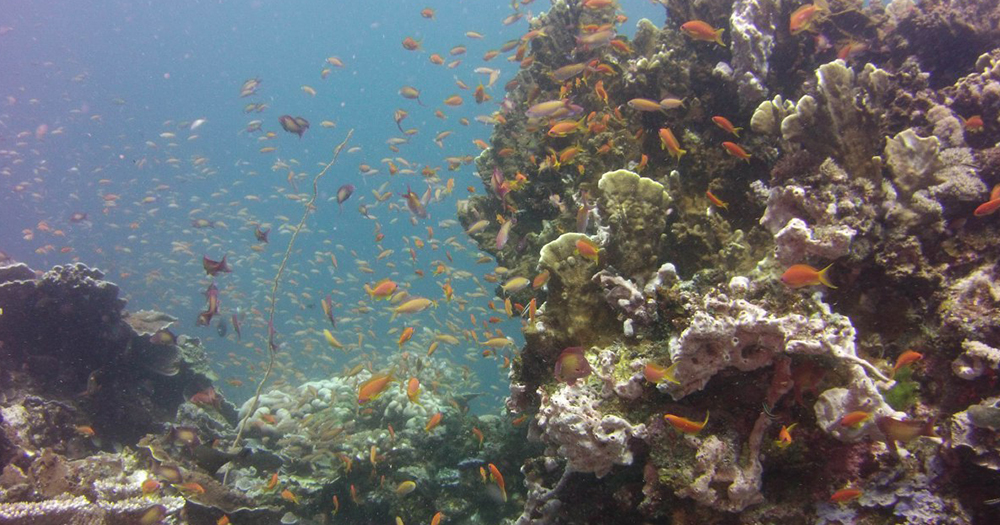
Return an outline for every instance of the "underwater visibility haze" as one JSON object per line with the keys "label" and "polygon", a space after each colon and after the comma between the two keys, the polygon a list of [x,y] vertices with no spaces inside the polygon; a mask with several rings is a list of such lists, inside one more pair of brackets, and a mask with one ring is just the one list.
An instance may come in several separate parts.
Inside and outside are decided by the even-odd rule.
{"label": "underwater visibility haze", "polygon": [[1000,4],[985,0],[470,0],[79,2],[3,2],[0,34],[0,524],[427,524],[574,524],[579,523],[917,525],[1000,523],[1000,13]]}

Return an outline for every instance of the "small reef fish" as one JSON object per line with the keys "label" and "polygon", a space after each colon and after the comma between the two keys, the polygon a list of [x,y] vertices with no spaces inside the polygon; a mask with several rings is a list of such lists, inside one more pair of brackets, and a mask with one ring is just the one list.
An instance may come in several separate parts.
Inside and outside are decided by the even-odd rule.
{"label": "small reef fish", "polygon": [[726,118],[722,116],[713,116],[712,121],[720,128],[727,132],[732,134],[737,137],[739,137],[739,132],[744,128],[738,127],[734,127],[732,123]]}
{"label": "small reef fish", "polygon": [[845,488],[837,491],[832,494],[829,501],[832,503],[845,504],[860,497],[863,493],[860,489],[854,488]]}
{"label": "small reef fish", "polygon": [[974,216],[979,217],[983,217],[995,213],[1000,207],[1000,198],[996,198],[979,205],[974,211]]}
{"label": "small reef fish", "polygon": [[203,267],[207,275],[214,276],[220,273],[231,273],[231,268],[226,261],[226,255],[224,255],[222,259],[218,261],[213,260],[203,255]]}
{"label": "small reef fish", "polygon": [[781,281],[788,286],[794,288],[798,288],[822,284],[830,288],[838,288],[829,281],[828,273],[833,264],[832,263],[821,270],[805,264],[797,264],[790,267],[781,275]]}
{"label": "small reef fish", "polygon": [[414,327],[406,327],[401,333],[399,338],[397,342],[398,347],[402,347],[407,341],[409,341],[414,333]]}
{"label": "small reef fish", "polygon": [[440,412],[436,412],[438,413],[433,414],[426,424],[425,427],[425,432],[430,432],[436,427],[440,424],[443,418],[443,414]]}
{"label": "small reef fish", "polygon": [[638,111],[645,112],[654,112],[663,111],[664,107],[658,102],[653,100],[642,98],[634,98],[627,102],[628,106]]}
{"label": "small reef fish", "polygon": [[592,369],[585,355],[583,347],[567,347],[561,352],[556,361],[555,365],[554,374],[557,379],[571,386],[575,384],[576,380],[588,377],[591,373]]}
{"label": "small reef fish", "polygon": [[684,417],[671,414],[667,414],[663,416],[668,423],[680,432],[688,434],[696,434],[704,428],[709,419],[709,412],[707,412],[704,421],[700,422],[696,422]]}
{"label": "small reef fish", "polygon": [[338,341],[332,333],[328,329],[324,329],[323,332],[324,338],[329,345],[334,348],[339,349],[344,349],[344,345]]}
{"label": "small reef fish", "polygon": [[421,312],[432,305],[436,306],[435,302],[429,299],[417,297],[406,301],[393,309],[393,313],[392,317],[393,319],[399,314],[408,314]]}
{"label": "small reef fish", "polygon": [[396,487],[395,492],[397,496],[404,496],[412,492],[416,489],[416,484],[413,480],[408,480],[402,482]]}
{"label": "small reef fish", "polygon": [[366,284],[364,286],[365,290],[373,300],[388,300],[398,288],[398,284],[388,279],[387,279],[380,282],[373,288]]}
{"label": "small reef fish", "polygon": [[359,386],[358,397],[358,403],[363,404],[367,402],[378,398],[388,387],[391,382],[395,381],[393,374],[395,373],[391,371],[388,373],[375,375],[368,380],[364,382]]}
{"label": "small reef fish", "polygon": [[792,437],[791,432],[798,423],[793,424],[789,426],[783,425],[779,431],[778,438],[774,443],[779,448],[785,448],[791,445],[793,440]]}
{"label": "small reef fish", "polygon": [[270,228],[265,229],[261,229],[258,224],[255,228],[254,234],[257,241],[263,243],[268,243],[268,235],[270,231]]}
{"label": "small reef fish", "polygon": [[644,368],[643,374],[646,381],[656,384],[666,381],[673,383],[680,384],[680,382],[676,379],[675,374],[678,363],[676,361],[668,367],[661,367],[663,366],[651,362],[647,362]]}
{"label": "small reef fish", "polygon": [[510,279],[504,283],[501,287],[505,293],[516,293],[522,290],[527,287],[530,283],[529,279],[522,277],[518,276]]}
{"label": "small reef fish", "polygon": [[733,142],[726,141],[721,144],[727,152],[731,155],[735,157],[748,163],[751,157],[751,155],[747,152],[740,145]]}
{"label": "small reef fish", "polygon": [[973,133],[978,133],[983,131],[985,124],[983,118],[979,115],[974,115],[967,119],[963,117],[959,116],[966,131]]}
{"label": "small reef fish", "polygon": [[725,47],[725,44],[722,40],[723,29],[716,29],[708,23],[701,20],[691,20],[681,25],[681,30],[695,41],[714,42],[721,46]]}
{"label": "small reef fish", "polygon": [[420,384],[418,378],[413,377],[408,380],[406,392],[407,396],[410,402],[420,405],[419,400],[420,388]]}
{"label": "small reef fish", "polygon": [[813,30],[815,25],[819,23],[830,12],[828,4],[826,0],[816,0],[811,4],[806,4],[796,9],[790,16],[789,29],[792,35],[797,35],[804,31],[809,31]]}
{"label": "small reef fish", "polygon": [[902,443],[904,445],[920,436],[937,437],[934,428],[935,422],[933,419],[926,421],[902,420],[887,416],[881,416],[876,419],[876,425],[886,438],[885,442],[890,449],[895,452],[897,442]]}
{"label": "small reef fish", "polygon": [[577,240],[575,244],[576,248],[576,253],[583,257],[596,263],[599,261],[599,248],[595,242],[590,239],[585,237]]}
{"label": "small reef fish", "polygon": [[545,285],[548,281],[550,276],[549,270],[542,270],[532,281],[532,289],[538,289]]}
{"label": "small reef fish", "polygon": [[504,479],[497,467],[494,464],[490,463],[488,465],[490,476],[496,484],[499,489],[500,489],[503,501],[507,503],[507,496],[505,488],[505,484]]}
{"label": "small reef fish", "polygon": [[300,139],[311,124],[304,117],[294,117],[290,115],[283,115],[278,118],[280,126],[287,132],[298,135]]}
{"label": "small reef fish", "polygon": [[669,128],[661,128],[658,133],[661,141],[661,149],[668,151],[671,156],[675,157],[675,159],[679,161],[682,156],[687,152],[683,148],[682,150],[675,136]]}
{"label": "small reef fish", "polygon": [[844,427],[859,428],[872,419],[872,413],[861,411],[853,411],[842,416],[838,422],[839,426]]}
{"label": "small reef fish", "polygon": [[153,478],[147,478],[141,485],[141,490],[144,496],[150,496],[156,493],[160,490],[162,486],[160,482]]}
{"label": "small reef fish", "polygon": [[710,190],[706,191],[706,197],[710,200],[711,204],[717,207],[728,210],[728,204],[720,199],[716,196],[715,196]]}
{"label": "small reef fish", "polygon": [[922,359],[924,354],[911,350],[906,350],[898,357],[893,367],[890,378],[894,378],[896,372],[902,368]]}

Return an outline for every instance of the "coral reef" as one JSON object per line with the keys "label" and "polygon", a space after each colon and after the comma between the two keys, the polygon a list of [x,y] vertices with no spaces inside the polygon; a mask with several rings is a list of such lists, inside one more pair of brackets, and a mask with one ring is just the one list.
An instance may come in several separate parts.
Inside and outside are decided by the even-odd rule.
{"label": "coral reef", "polygon": [[[552,274],[546,289],[533,293],[542,305],[524,329],[526,344],[511,368],[510,411],[535,415],[529,436],[547,445],[543,454],[523,466],[529,495],[519,523],[552,522],[567,514],[565,502],[589,490],[615,494],[608,504],[586,504],[599,517],[639,512],[639,519],[716,522],[726,513],[741,513],[743,523],[780,515],[791,522],[880,522],[895,514],[904,523],[972,523],[992,510],[949,485],[962,469],[994,463],[992,445],[964,413],[992,426],[994,403],[979,405],[994,383],[1000,344],[997,315],[995,220],[972,215],[999,181],[1000,50],[987,53],[995,9],[964,1],[875,5],[837,1],[796,29],[791,11],[821,7],[785,5],[767,0],[662,2],[668,15],[663,28],[641,19],[634,39],[605,47],[574,47],[574,29],[607,21],[608,12],[561,1],[531,23],[546,34],[530,42],[534,60],[520,72],[490,146],[476,162],[489,196],[472,198],[462,213],[467,226],[483,217],[517,215],[518,249],[491,248],[492,232],[474,235],[481,246],[524,275],[536,268]],[[586,118],[569,156],[570,141],[545,133],[546,123],[524,113],[537,101],[570,100]],[[553,371],[565,347],[581,347],[593,374],[567,385]],[[496,171],[527,174],[530,189],[497,194]],[[832,286],[781,278],[794,265],[807,265]],[[857,487],[862,494],[849,506],[827,501],[842,487]],[[582,63],[582,81],[556,79],[553,70]],[[492,153],[515,143],[544,162]],[[599,259],[584,258],[577,248],[581,241],[599,246]],[[940,53],[921,31],[946,37]],[[976,471],[976,479],[996,481],[995,475]],[[951,426],[952,441],[939,429]]]}

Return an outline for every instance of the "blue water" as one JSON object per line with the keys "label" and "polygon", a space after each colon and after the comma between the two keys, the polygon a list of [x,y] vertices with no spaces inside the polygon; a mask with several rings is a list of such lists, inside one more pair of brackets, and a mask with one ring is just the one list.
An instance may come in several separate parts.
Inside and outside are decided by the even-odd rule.
{"label": "blue water", "polygon": [[[449,172],[443,157],[479,154],[473,139],[489,140],[491,128],[473,119],[494,112],[518,66],[501,55],[486,64],[482,54],[527,31],[526,18],[505,27],[500,21],[513,12],[506,3],[477,1],[367,2],[302,1],[186,2],[5,2],[0,19],[0,251],[41,270],[76,260],[100,268],[121,287],[129,310],[156,309],[180,318],[173,331],[204,339],[228,398],[238,403],[250,395],[264,357],[269,286],[304,206],[285,195],[311,193],[311,180],[352,127],[355,133],[338,162],[319,184],[320,198],[294,248],[279,292],[275,325],[282,343],[279,376],[293,382],[324,377],[363,358],[385,366],[397,352],[398,329],[415,325],[419,332],[404,349],[423,355],[434,332],[454,333],[444,323],[447,319],[463,330],[472,328],[469,313],[476,315],[481,339],[488,316],[504,319],[492,325],[521,343],[518,318],[508,319],[491,283],[482,280],[496,265],[474,263],[481,255],[457,224],[445,228],[470,185],[481,195],[484,190],[471,164]],[[507,378],[499,357],[482,358],[482,347],[464,340],[449,352],[443,344],[437,355],[471,371],[484,395],[473,408],[478,412],[499,412]],[[221,338],[216,327],[194,326],[210,279],[201,268],[202,254],[218,260],[225,253],[234,270],[213,280],[221,290],[221,317],[227,321],[237,309],[245,316],[242,345],[231,330]],[[439,309],[389,323],[385,303],[372,304],[361,286],[390,277],[414,294],[439,300]],[[420,195],[429,187],[419,172],[425,166],[440,168],[437,189],[454,177],[454,192],[429,205],[430,217],[413,222],[399,195],[409,184]],[[357,332],[364,334],[365,349],[332,350],[318,332],[328,327],[318,302],[332,293],[337,318],[349,318],[333,331],[341,342],[357,344]],[[454,82],[458,78],[472,88],[488,77],[472,71],[481,65],[503,71],[489,92],[494,99],[480,106]],[[480,281],[452,279],[456,300],[444,303],[440,286],[448,275],[432,275],[439,262],[474,275]],[[401,135],[392,117],[397,107],[410,112],[402,127],[419,131],[394,154],[385,141]],[[306,117],[312,125],[301,139],[280,129],[277,118],[284,114]],[[631,20],[645,16],[662,23],[663,8],[646,2],[625,2]],[[411,163],[416,174],[390,176],[383,159],[400,157]],[[271,225],[270,244],[257,254],[251,223]],[[358,188],[341,213],[331,197],[346,182]],[[396,94],[404,84],[419,88],[425,107]],[[455,69],[429,63],[429,54],[463,60]],[[243,81],[262,79],[256,95],[239,97]],[[383,186],[397,195],[379,205],[371,191]],[[223,222],[225,227],[194,229],[192,218]],[[422,43],[423,51],[406,51],[400,43],[407,35]],[[339,57],[345,65],[320,78],[330,56]],[[408,251],[418,237],[426,243],[413,263]],[[441,101],[456,93],[466,101],[459,107],[444,106]],[[243,113],[247,103],[268,104],[262,113]],[[452,58],[447,51],[458,44],[468,47],[466,55]],[[262,119],[262,132],[248,133],[245,128],[253,119]],[[274,168],[277,163],[293,168],[298,192],[287,181],[288,168]],[[432,141],[439,131],[453,131],[440,148]],[[548,8],[542,1],[520,8],[526,14]],[[361,176],[361,163],[381,171],[374,176]],[[375,273],[362,273],[354,259],[365,260]],[[419,16],[425,6],[436,10],[433,21]],[[361,304],[377,309],[366,314],[350,311]],[[365,205],[377,220],[363,218],[358,205]],[[86,221],[70,222],[73,213],[86,213]],[[390,248],[395,253],[377,262],[377,254]],[[479,31],[484,39],[467,38],[466,31]],[[376,223],[386,237],[375,243]],[[337,123],[334,129],[320,127],[324,119]],[[277,134],[272,140],[259,140],[268,130]],[[466,296],[483,289],[484,297]],[[433,116],[439,108],[448,119]]]}

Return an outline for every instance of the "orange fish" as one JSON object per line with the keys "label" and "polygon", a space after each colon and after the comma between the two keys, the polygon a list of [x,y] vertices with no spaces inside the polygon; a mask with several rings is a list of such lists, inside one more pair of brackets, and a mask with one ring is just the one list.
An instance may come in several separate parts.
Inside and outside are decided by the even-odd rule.
{"label": "orange fish", "polygon": [[340,506],[339,501],[338,495],[334,495],[332,499],[334,506],[333,516],[334,515],[336,515],[339,511]]}
{"label": "orange fish", "polygon": [[461,96],[457,95],[452,95],[444,100],[444,104],[454,107],[462,105],[464,101]]}
{"label": "orange fish", "polygon": [[442,512],[438,511],[438,512],[434,514],[431,521],[431,525],[440,525],[441,522],[444,516]]}
{"label": "orange fish", "polygon": [[974,211],[974,216],[979,217],[987,216],[996,212],[1000,207],[1000,198],[996,198],[979,205]]}
{"label": "orange fish", "polygon": [[401,348],[403,344],[410,340],[414,332],[414,327],[406,327],[400,335],[398,342],[398,346]]}
{"label": "orange fish", "polygon": [[153,494],[160,490],[161,486],[160,482],[153,478],[147,478],[141,485],[141,490],[144,495],[148,496]]}
{"label": "orange fish", "polygon": [[659,137],[661,141],[661,149],[666,150],[679,161],[682,156],[686,153],[686,150],[682,149],[681,148],[678,141],[669,128],[661,128],[659,131]]}
{"label": "orange fish", "polygon": [[435,17],[435,10],[431,8],[424,8],[420,13],[423,18],[430,19],[434,19]]}
{"label": "orange fish", "polygon": [[856,411],[843,415],[839,420],[838,424],[843,427],[852,427],[857,428],[861,426],[871,419],[873,413],[861,411]]}
{"label": "orange fish", "polygon": [[984,121],[980,115],[975,115],[966,119],[962,117],[959,117],[961,120],[965,129],[972,133],[977,133],[983,131],[984,127]]}
{"label": "orange fish", "polygon": [[505,489],[505,485],[503,477],[500,472],[494,464],[490,463],[489,462],[488,467],[490,472],[490,476],[500,489],[502,497],[504,502],[507,502],[507,497]]}
{"label": "orange fish", "polygon": [[852,488],[845,488],[839,490],[832,494],[829,501],[832,503],[836,503],[845,504],[860,497],[863,493],[860,489]]}
{"label": "orange fish", "polygon": [[710,190],[706,191],[706,196],[709,200],[714,206],[722,208],[728,210],[728,204],[720,199],[716,196],[715,196]]}
{"label": "orange fish", "polygon": [[373,300],[384,300],[389,299],[396,290],[398,286],[396,283],[388,279],[379,282],[374,288],[369,287],[366,283],[364,287],[366,291]]}
{"label": "orange fish", "polygon": [[734,127],[732,123],[726,118],[721,116],[713,116],[712,121],[718,126],[725,131],[734,135],[738,137],[740,132],[743,128],[738,127]]}
{"label": "orange fish", "polygon": [[407,395],[410,402],[420,405],[419,400],[420,389],[420,385],[419,380],[415,377],[411,377],[407,384]]}
{"label": "orange fish", "polygon": [[725,47],[722,37],[723,29],[716,29],[706,22],[699,20],[692,20],[681,25],[681,30],[695,41],[714,42],[721,46]]}
{"label": "orange fish", "polygon": [[721,144],[727,151],[731,155],[744,161],[748,163],[751,155],[747,152],[738,144],[731,142],[726,141]]}
{"label": "orange fish", "polygon": [[898,357],[892,370],[890,378],[894,377],[895,373],[900,369],[913,363],[923,358],[923,354],[917,352],[912,350],[906,350]]}
{"label": "orange fish", "polygon": [[480,431],[477,427],[473,427],[472,431],[475,437],[478,439],[479,443],[479,448],[481,448],[483,444],[484,436],[484,435],[481,430]]}
{"label": "orange fish", "polygon": [[406,37],[402,42],[402,46],[407,50],[420,50],[421,46],[420,42],[416,41],[411,37]]}
{"label": "orange fish", "polygon": [[184,493],[192,495],[200,495],[205,493],[205,489],[199,483],[193,482],[190,482],[179,485],[175,485],[175,488]]}
{"label": "orange fish", "polygon": [[674,383],[680,384],[675,375],[676,368],[678,363],[676,361],[668,367],[663,367],[649,361],[645,366],[643,371],[644,377],[647,381],[655,384],[659,384],[665,380]]}
{"label": "orange fish", "polygon": [[379,374],[373,376],[359,386],[358,403],[362,404],[378,398],[387,388],[390,383],[394,381],[393,372],[386,374]]}
{"label": "orange fish", "polygon": [[576,241],[576,252],[583,257],[597,263],[599,259],[599,248],[594,241],[585,237]]}
{"label": "orange fish", "polygon": [[547,134],[552,137],[564,137],[584,129],[583,124],[583,120],[582,117],[579,121],[567,120],[558,121],[551,126]]}
{"label": "orange fish", "polygon": [[794,11],[790,16],[789,28],[792,35],[796,35],[804,31],[810,30],[829,13],[828,3],[824,0],[815,0],[814,4],[808,4],[801,6]]}
{"label": "orange fish", "polygon": [[706,411],[706,416],[703,422],[696,422],[684,417],[671,414],[664,415],[664,419],[680,432],[688,434],[696,434],[703,429],[709,419],[709,413]]}
{"label": "orange fish", "polygon": [[532,282],[532,289],[538,289],[545,285],[548,281],[550,276],[550,272],[548,270],[544,270],[535,277]]}
{"label": "orange fish", "polygon": [[298,505],[298,500],[296,496],[288,489],[284,489],[281,493],[281,497],[287,501],[291,502]]}
{"label": "orange fish", "polygon": [[267,485],[265,489],[269,491],[272,490],[277,486],[279,479],[278,473],[274,472]]}
{"label": "orange fish", "polygon": [[216,525],[230,525],[231,522],[227,514],[222,516],[216,521]]}
{"label": "orange fish", "polygon": [[822,270],[818,270],[809,265],[803,264],[797,264],[790,267],[782,274],[781,281],[788,286],[794,288],[798,288],[822,284],[830,288],[838,288],[829,281],[828,272],[832,265],[832,263]]}
{"label": "orange fish", "polygon": [[782,426],[780,430],[778,435],[778,439],[773,443],[780,448],[785,448],[792,444],[792,439],[791,432],[793,428],[798,424],[796,423],[789,426]]}
{"label": "orange fish", "polygon": [[437,412],[430,418],[425,426],[425,431],[429,432],[439,425],[443,418],[443,414],[441,412]]}

